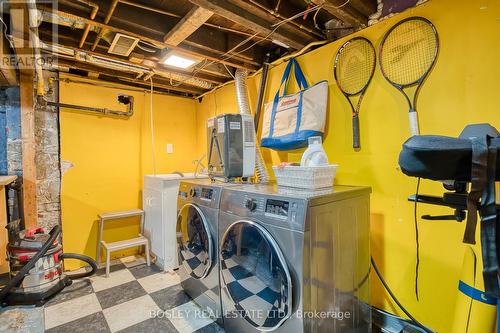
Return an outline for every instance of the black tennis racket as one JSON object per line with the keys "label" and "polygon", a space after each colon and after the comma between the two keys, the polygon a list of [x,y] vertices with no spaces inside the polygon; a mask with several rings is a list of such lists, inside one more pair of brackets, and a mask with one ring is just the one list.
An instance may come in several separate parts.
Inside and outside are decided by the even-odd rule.
{"label": "black tennis racket", "polygon": [[[368,39],[361,37],[356,37],[343,44],[337,53],[334,68],[334,74],[338,87],[348,100],[352,110],[353,140],[353,148],[360,149],[359,113],[362,100],[366,90],[373,76],[376,64],[376,53],[372,44]],[[359,96],[356,106],[352,101],[351,97]]]}
{"label": "black tennis racket", "polygon": [[[416,106],[418,95],[423,82],[434,65],[438,54],[439,47],[439,43],[437,31],[433,24],[427,19],[420,17],[410,17],[399,22],[388,31],[384,37],[380,46],[379,60],[382,73],[386,80],[403,93],[409,105],[409,118],[411,131],[412,135],[420,135]],[[416,86],[412,100],[405,89],[413,86]]]}

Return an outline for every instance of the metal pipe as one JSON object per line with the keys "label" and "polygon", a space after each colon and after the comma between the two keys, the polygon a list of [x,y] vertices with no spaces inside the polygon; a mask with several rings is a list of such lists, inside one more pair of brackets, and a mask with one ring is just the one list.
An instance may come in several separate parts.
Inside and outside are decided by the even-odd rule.
{"label": "metal pipe", "polygon": [[254,123],[256,132],[258,131],[258,127],[260,119],[260,115],[262,110],[263,102],[264,95],[266,86],[270,63],[269,64],[270,59],[270,55],[271,54],[267,53],[264,58],[261,77],[260,86],[257,98],[256,110],[255,114]]}
{"label": "metal pipe", "polygon": [[[55,106],[59,108],[66,108],[83,111],[98,113],[105,115],[121,116],[130,117],[134,114],[134,100],[133,96],[126,96],[127,101],[124,100],[120,102],[128,105],[128,109],[126,112],[107,109],[108,108],[100,108],[83,106],[63,103],[47,101],[47,105],[51,106]],[[119,96],[119,98],[123,96]]]}
{"label": "metal pipe", "polygon": [[[107,14],[104,21],[105,24],[108,24],[114,12],[119,1],[120,0],[113,0],[111,4]],[[91,49],[93,52],[97,47],[97,46],[102,38],[106,29],[102,28],[99,33],[94,42]]]}
{"label": "metal pipe", "polygon": [[28,0],[27,5],[28,10],[29,28],[30,40],[32,41],[32,45],[34,54],[34,64],[36,76],[36,90],[37,96],[43,96],[45,93],[45,89],[43,75],[42,61],[41,57],[40,48],[40,40],[38,34],[38,12],[35,0]]}
{"label": "metal pipe", "polygon": [[[95,3],[87,0],[77,0],[77,2],[83,3],[89,6],[90,7],[92,7],[92,11],[90,15],[90,20],[94,20],[99,10],[99,6]],[[89,33],[92,26],[91,23],[87,24],[85,28],[79,43],[79,47],[82,48],[87,38]]]}

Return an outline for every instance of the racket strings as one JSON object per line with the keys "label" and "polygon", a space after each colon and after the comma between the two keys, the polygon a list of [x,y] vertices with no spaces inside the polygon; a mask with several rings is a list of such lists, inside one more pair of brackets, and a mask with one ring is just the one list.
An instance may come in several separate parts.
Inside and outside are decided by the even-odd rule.
{"label": "racket strings", "polygon": [[339,52],[335,69],[338,84],[340,89],[345,93],[351,95],[359,94],[367,85],[369,83],[374,71],[376,54],[372,45],[369,41],[362,39],[358,39],[347,42]]}
{"label": "racket strings", "polygon": [[383,43],[381,57],[381,65],[387,79],[398,85],[410,85],[419,81],[428,71],[432,66],[437,53],[437,36],[432,26],[426,22],[421,20],[411,20],[403,23],[398,26],[391,31]]}

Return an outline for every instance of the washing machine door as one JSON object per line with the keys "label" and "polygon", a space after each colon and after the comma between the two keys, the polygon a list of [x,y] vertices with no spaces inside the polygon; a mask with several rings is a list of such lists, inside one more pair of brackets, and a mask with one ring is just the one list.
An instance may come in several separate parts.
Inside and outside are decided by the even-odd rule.
{"label": "washing machine door", "polygon": [[177,241],[179,257],[181,263],[191,277],[199,279],[206,277],[212,266],[212,262],[214,247],[206,219],[200,208],[193,204],[189,203],[180,209],[177,221]]}
{"label": "washing machine door", "polygon": [[292,285],[290,273],[283,255],[278,245],[269,232],[261,225],[253,221],[241,220],[232,224],[225,233],[221,241],[220,256],[221,280],[221,286],[232,301],[236,313],[258,330],[265,331],[271,331],[277,328],[291,315],[292,307]]}

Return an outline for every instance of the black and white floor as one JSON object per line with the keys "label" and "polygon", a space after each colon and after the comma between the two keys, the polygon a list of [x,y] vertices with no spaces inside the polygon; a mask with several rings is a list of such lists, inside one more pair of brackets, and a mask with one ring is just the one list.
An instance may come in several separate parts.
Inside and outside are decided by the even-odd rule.
{"label": "black and white floor", "polygon": [[[163,273],[158,267],[153,265],[149,267],[141,260],[134,257],[129,257],[114,262],[109,278],[105,277],[104,270],[100,270],[99,274],[90,278],[76,281],[44,306],[43,312],[38,309],[39,313],[45,315],[40,328],[34,329],[32,325],[28,332],[66,333],[93,332],[91,333],[109,332],[154,333],[158,332],[173,333],[224,333],[223,329],[201,311],[197,306],[184,292],[180,285],[180,278],[175,274]],[[6,331],[15,332],[24,332],[23,328],[18,326],[7,326],[20,328]],[[2,324],[0,319],[0,327],[5,328]]]}

